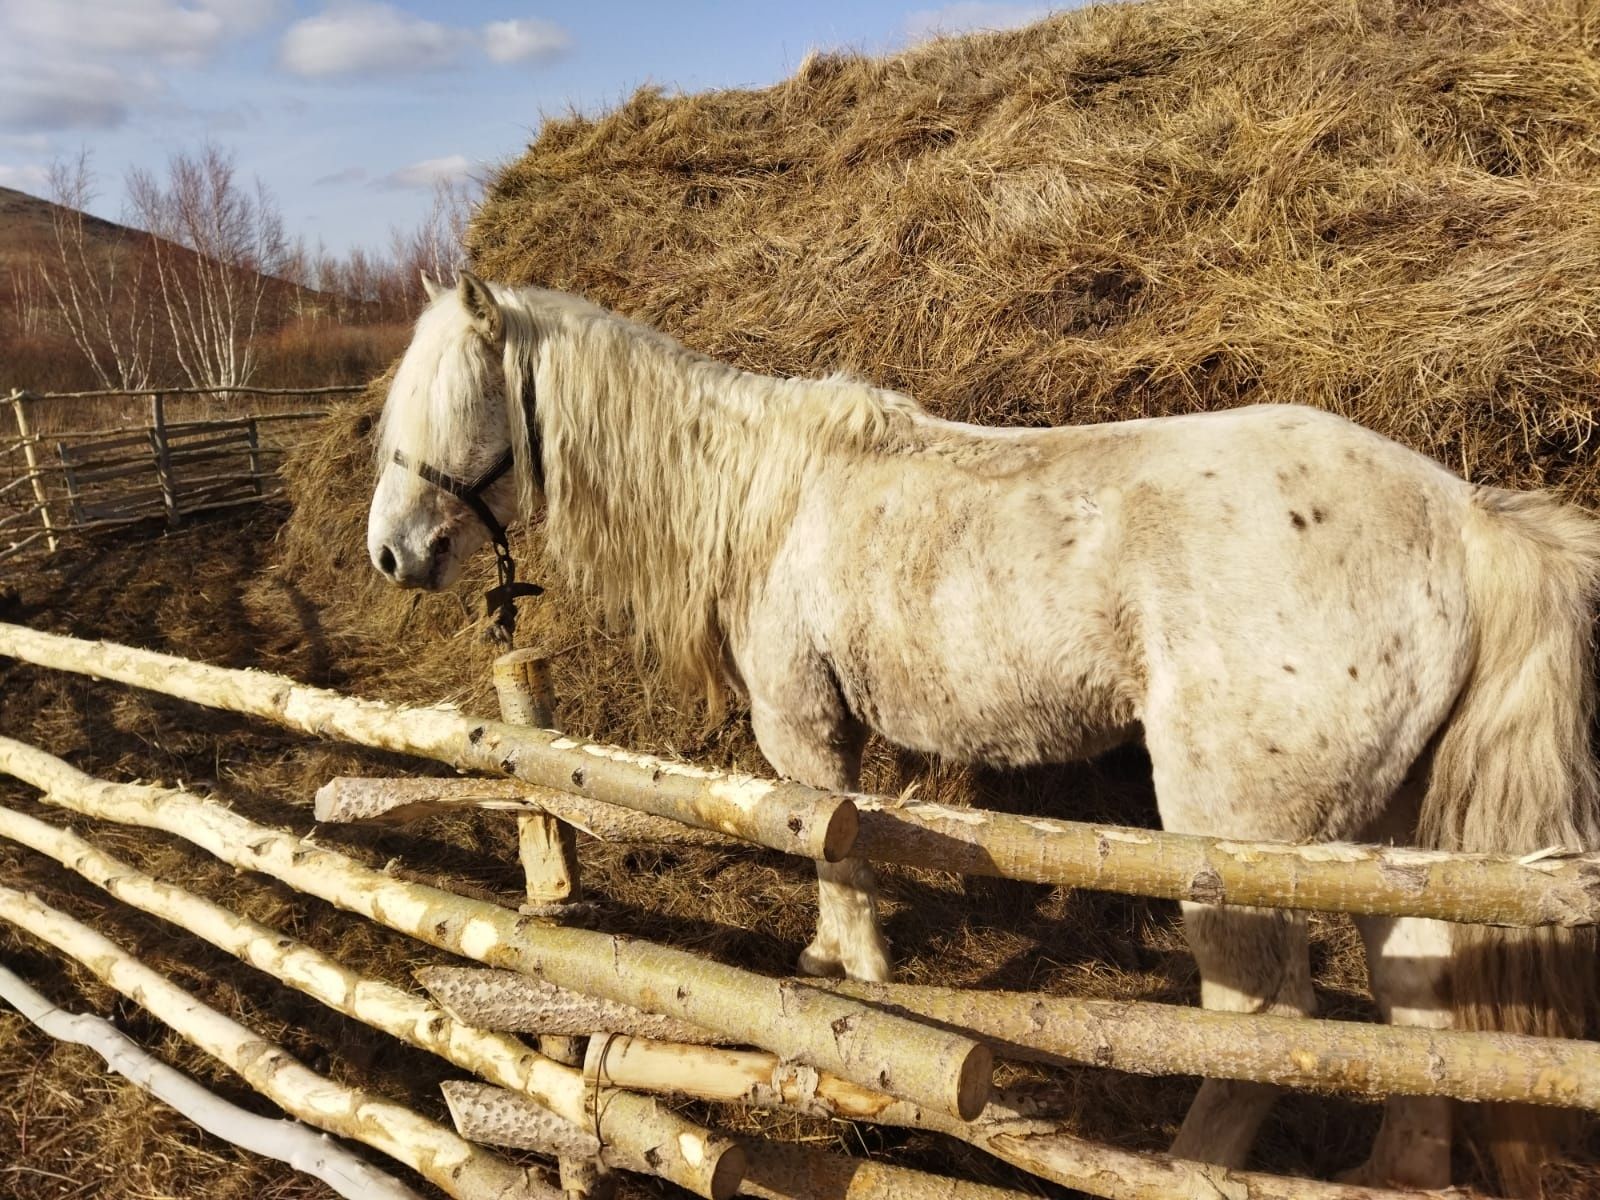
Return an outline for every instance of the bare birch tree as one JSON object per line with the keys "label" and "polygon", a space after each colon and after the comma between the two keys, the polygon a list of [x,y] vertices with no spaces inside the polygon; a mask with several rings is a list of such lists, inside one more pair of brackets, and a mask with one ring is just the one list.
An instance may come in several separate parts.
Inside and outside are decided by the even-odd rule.
{"label": "bare birch tree", "polygon": [[119,235],[107,246],[104,233],[91,238],[88,225],[95,220],[85,212],[96,196],[94,176],[87,151],[72,160],[53,163],[49,176],[53,246],[39,262],[40,278],[61,323],[103,387],[141,390],[150,382],[154,347],[154,322],[146,280],[147,240],[135,234]]}
{"label": "bare birch tree", "polygon": [[233,155],[209,143],[195,155],[179,154],[170,158],[164,183],[149,171],[135,167],[127,176],[128,199],[133,216],[151,235],[160,309],[179,367],[193,387],[241,385],[248,383],[256,367],[255,333],[270,324],[276,294],[288,287],[280,275],[289,265],[289,249],[277,205],[259,181],[249,190],[237,178]]}

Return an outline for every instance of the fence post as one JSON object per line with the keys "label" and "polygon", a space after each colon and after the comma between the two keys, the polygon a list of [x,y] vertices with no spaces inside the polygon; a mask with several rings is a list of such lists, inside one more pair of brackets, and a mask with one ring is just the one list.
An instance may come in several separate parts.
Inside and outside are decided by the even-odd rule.
{"label": "fence post", "polygon": [[150,435],[161,490],[169,526],[177,526],[181,519],[175,482],[172,474],[170,454],[164,417],[164,396],[160,393],[150,393],[151,418]]}
{"label": "fence post", "polygon": [[[554,817],[540,814],[518,817],[519,857],[525,872],[526,902],[525,911],[560,921],[559,907],[574,901],[578,891],[578,867],[574,829]],[[555,700],[547,661],[537,650],[525,649],[504,653],[493,663],[493,680],[504,722],[553,729]],[[614,1180],[594,1158],[560,1158],[559,1163],[561,1185],[569,1200],[599,1200],[614,1193]],[[538,1039],[539,1051],[558,1062],[581,1067],[585,1056],[586,1038],[542,1036]]]}
{"label": "fence post", "polygon": [[253,488],[256,495],[263,495],[265,488],[262,476],[258,426],[255,416],[250,416],[247,422],[246,428],[248,447],[248,458]]}
{"label": "fence post", "polygon": [[47,490],[40,472],[34,439],[27,417],[26,402],[31,393],[17,390],[10,397],[21,442],[26,466],[32,480],[32,487],[40,514],[48,548],[53,554],[58,548],[59,543],[55,534],[56,526],[49,507]]}

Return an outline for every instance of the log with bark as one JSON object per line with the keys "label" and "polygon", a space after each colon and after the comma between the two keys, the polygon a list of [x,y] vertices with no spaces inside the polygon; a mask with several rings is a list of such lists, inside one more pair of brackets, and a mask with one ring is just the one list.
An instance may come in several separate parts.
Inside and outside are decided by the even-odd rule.
{"label": "log with bark", "polygon": [[1154,1197],[1224,1196],[1241,1200],[1399,1200],[1408,1193],[1239,1171],[1160,1155],[1121,1150],[1080,1137],[1048,1114],[1055,1097],[1050,1091],[997,1092],[984,1112],[969,1123],[853,1085],[794,1070],[766,1052],[733,1052],[704,1046],[594,1038],[585,1071],[592,1080],[641,1090],[719,1100],[944,1133],[1041,1177],[1111,1200],[1147,1200]]}
{"label": "log with bark", "polygon": [[[1097,1067],[1147,1075],[1188,1075],[1249,1080],[1373,1099],[1395,1094],[1438,1095],[1471,1101],[1531,1102],[1600,1111],[1600,1044],[1505,1033],[1455,1031],[1225,1012],[1141,1001],[1083,999],[1037,993],[985,992],[921,985],[819,980],[814,985],[961,1031],[992,1045],[1000,1057],[1051,1065]],[[509,1030],[603,1031],[664,1041],[711,1044],[727,1040],[700,1026],[664,1019],[624,1005],[603,1004],[540,979],[511,972],[463,967],[427,967],[415,974],[443,1008],[470,1024]]]}
{"label": "log with bark", "polygon": [[328,736],[502,775],[649,813],[806,857],[834,860],[848,855],[937,869],[1204,902],[1433,918],[1463,923],[1580,926],[1600,923],[1600,854],[1548,852],[1518,858],[1375,846],[1250,843],[956,808],[906,799],[840,796],[791,783],[727,774],[503,723],[479,721],[447,708],[411,708],[355,699],[261,672],[233,670],[103,642],[90,642],[0,623],[0,652],[46,666],[114,680]]}
{"label": "log with bark", "polygon": [[666,817],[804,857],[834,861],[848,856],[858,824],[851,798],[808,787],[708,769],[575,738],[552,731],[475,718],[448,706],[417,707],[353,698],[261,671],[224,668],[108,642],[92,642],[0,623],[0,654],[139,687],[211,707],[251,715],[319,736],[435,759],[459,768],[497,774]]}
{"label": "log with bark", "polygon": [[729,1042],[759,1046],[808,1065],[965,1119],[981,1111],[990,1089],[993,1056],[987,1047],[961,1034],[940,1030],[795,980],[768,978],[663,946],[580,929],[547,925],[497,906],[388,876],[302,838],[248,821],[218,804],[176,789],[97,781],[38,748],[0,737],[0,768],[44,791],[46,800],[98,818],[172,832],[237,867],[263,872],[303,891],[443,949],[495,966],[536,973],[560,985],[721,1031]]}
{"label": "log with bark", "polygon": [[[383,981],[360,974],[310,946],[176,886],[154,878],[100,850],[71,831],[0,806],[0,835],[50,857],[123,902],[179,926],[346,1016],[526,1096],[569,1121],[595,1122],[596,1106],[580,1070],[551,1061],[514,1037],[459,1021],[428,1000]],[[742,1151],[730,1141],[682,1117],[662,1112],[654,1100],[640,1095],[606,1095],[598,1134],[614,1146],[618,1160],[678,1184],[695,1194],[721,1200],[733,1195],[744,1167]]]}
{"label": "log with bark", "polygon": [[0,918],[22,929],[84,965],[105,984],[141,1005],[160,1021],[243,1077],[250,1086],[301,1121],[369,1146],[406,1165],[457,1200],[561,1200],[560,1193],[535,1176],[409,1110],[361,1090],[341,1085],[308,1069],[279,1046],[206,1005],[97,932],[29,895],[0,885]]}

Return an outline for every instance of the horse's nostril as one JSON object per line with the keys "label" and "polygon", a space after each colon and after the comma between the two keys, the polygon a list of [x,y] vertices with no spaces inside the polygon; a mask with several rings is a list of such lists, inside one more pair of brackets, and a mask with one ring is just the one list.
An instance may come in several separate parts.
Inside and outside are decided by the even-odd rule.
{"label": "horse's nostril", "polygon": [[450,548],[450,539],[446,536],[438,536],[430,544],[430,554],[435,561],[444,557]]}
{"label": "horse's nostril", "polygon": [[392,577],[396,570],[396,561],[391,548],[386,545],[381,548],[378,558],[378,567],[384,574]]}

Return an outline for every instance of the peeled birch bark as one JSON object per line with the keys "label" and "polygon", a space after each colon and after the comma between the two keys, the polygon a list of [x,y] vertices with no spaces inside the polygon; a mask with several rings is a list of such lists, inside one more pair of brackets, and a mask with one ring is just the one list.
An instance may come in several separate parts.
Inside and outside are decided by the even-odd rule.
{"label": "peeled birch bark", "polygon": [[[649,1167],[615,1145],[598,1141],[585,1129],[569,1122],[552,1123],[548,1115],[520,1094],[484,1084],[455,1082],[442,1085],[459,1134],[472,1141],[576,1158],[598,1155],[599,1162],[613,1168],[648,1173]],[[639,1113],[640,1140],[661,1144],[670,1138],[674,1123],[672,1112],[662,1105]],[[602,1112],[608,1097],[619,1093],[601,1092],[596,1101]],[[747,1144],[735,1144],[742,1160],[748,1155]]]}
{"label": "peeled birch bark", "polygon": [[241,1075],[251,1086],[287,1112],[309,1124],[366,1144],[406,1165],[451,1196],[464,1200],[560,1200],[560,1194],[492,1153],[466,1142],[453,1132],[402,1107],[315,1074],[280,1047],[202,1003],[98,933],[26,894],[0,885],[0,916],[83,964],[107,985],[133,1000],[179,1034]]}
{"label": "peeled birch bark", "polygon": [[861,822],[853,855],[882,862],[1196,902],[1433,918],[1462,923],[1520,926],[1585,926],[1600,923],[1600,854],[1554,853],[1517,858],[1352,844],[1243,843],[1190,835],[998,813],[883,797],[856,796]]}
{"label": "peeled birch bark", "polygon": [[251,715],[316,735],[434,759],[462,769],[497,774],[662,816],[808,858],[836,861],[849,855],[856,831],[856,813],[851,798],[801,785],[712,770],[573,738],[551,731],[474,718],[446,706],[417,707],[353,698],[266,672],[225,668],[107,642],[90,642],[0,622],[0,653],[41,665],[132,685],[216,708]]}
{"label": "peeled birch bark", "polygon": [[[1600,1110],[1600,1047],[1592,1042],[1489,1032],[1469,1032],[1224,1012],[1141,1001],[1091,1000],[1037,993],[979,992],[923,985],[814,980],[814,985],[967,1033],[993,1046],[1000,1057],[1056,1065],[1097,1067],[1145,1075],[1184,1075],[1249,1080],[1378,1100],[1392,1094],[1449,1096],[1460,1100],[1526,1102]],[[729,1040],[701,1027],[661,1019],[626,1006],[604,1005],[544,981],[510,972],[437,966],[420,970],[417,977],[443,1007],[470,1024],[512,1030],[584,1028],[665,1041],[708,1044]]]}
{"label": "peeled birch bark", "polygon": [[0,966],[0,997],[50,1038],[93,1049],[109,1068],[158,1099],[209,1134],[261,1157],[274,1159],[321,1181],[347,1200],[421,1200],[421,1196],[389,1174],[360,1159],[335,1140],[299,1121],[259,1116],[235,1106],[158,1059],[99,1016],[88,1013],[70,1013],[60,1009],[7,968]]}
{"label": "peeled birch bark", "polygon": [[617,1033],[663,1041],[714,1044],[728,1039],[702,1027],[568,990],[538,978],[493,969],[439,966],[418,968],[413,975],[441,1007],[457,1019],[481,1028],[528,1033],[547,1033],[569,1036]]}
{"label": "peeled birch bark", "polygon": [[[326,954],[212,902],[154,878],[96,848],[71,831],[0,806],[0,835],[47,855],[128,905],[169,921],[341,1013],[404,1042],[437,1055],[500,1086],[520,1092],[566,1120],[594,1124],[594,1106],[580,1070],[555,1063],[513,1037],[477,1028],[455,1019],[433,1003],[380,980],[362,976]],[[598,1132],[630,1161],[649,1164],[645,1169],[701,1195],[721,1200],[732,1194],[743,1166],[741,1152],[725,1139],[681,1117],[657,1142],[641,1140],[644,1128],[664,1126],[653,1100],[637,1096],[608,1097]]]}
{"label": "peeled birch bark", "polygon": [[516,780],[471,778],[461,779],[336,777],[318,789],[315,798],[315,819],[330,823],[380,822],[402,823],[439,813],[467,808],[547,814],[600,840],[735,849],[750,844],[737,838],[549,788],[539,788]]}
{"label": "peeled birch bark", "polygon": [[475,1081],[446,1081],[440,1085],[457,1132],[468,1141],[533,1151],[554,1158],[593,1158],[601,1155],[602,1141],[588,1130],[552,1112],[521,1093]]}
{"label": "peeled birch bark", "polygon": [[763,1108],[783,1108],[809,1115],[833,1118],[873,1120],[899,1102],[884,1094],[795,1063],[787,1063],[767,1051],[734,1050],[616,1035],[591,1037],[584,1065],[584,1078],[594,1087],[612,1086],[647,1092],[683,1095],[714,1102],[746,1104]]}
{"label": "peeled birch bark", "polygon": [[177,790],[97,781],[41,750],[0,737],[0,768],[46,792],[45,799],[91,816],[168,831],[241,868],[256,870],[432,945],[496,966],[540,975],[562,986],[717,1029],[731,1042],[755,1045],[867,1086],[965,1118],[980,1112],[991,1087],[992,1053],[972,1039],[917,1023],[798,981],[767,978],[669,948],[585,930],[545,925],[505,909],[414,883],[402,882],[300,838],[250,822],[218,804]]}

